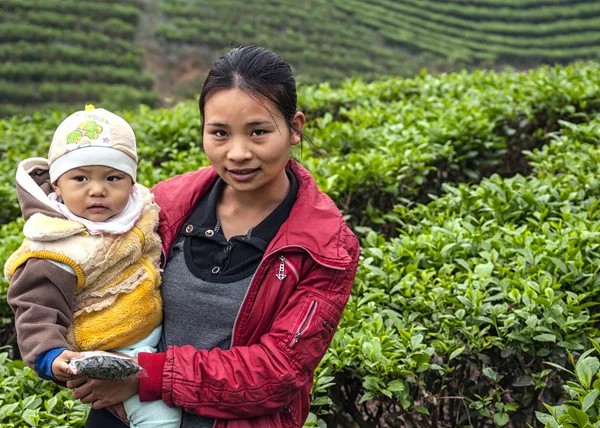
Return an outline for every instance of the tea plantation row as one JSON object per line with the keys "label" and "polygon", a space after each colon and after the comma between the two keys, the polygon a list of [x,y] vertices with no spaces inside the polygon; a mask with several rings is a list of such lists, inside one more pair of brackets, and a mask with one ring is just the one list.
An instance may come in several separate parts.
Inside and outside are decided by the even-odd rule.
{"label": "tea plantation row", "polygon": [[152,91],[155,76],[142,70],[144,50],[136,42],[137,25],[142,13],[143,3],[139,0],[116,1],[112,0],[91,1],[53,0],[3,0],[0,5],[0,117],[55,104],[62,110],[76,102],[107,101],[119,106],[132,108],[142,103],[156,105],[159,97]]}
{"label": "tea plantation row", "polygon": [[499,62],[535,64],[541,61],[560,61],[587,58],[598,58],[599,35],[597,30],[600,19],[600,3],[593,1],[540,1],[523,4],[502,0],[491,2],[479,0],[464,1],[408,0],[397,2],[390,0],[371,0],[366,8],[363,2],[355,0],[336,0],[335,5],[363,25],[373,29],[389,43],[408,45],[446,57],[468,61],[479,60]]}
{"label": "tea plantation row", "polygon": [[521,2],[513,0],[450,0],[407,0],[400,2],[389,0],[336,0],[332,2],[319,0],[291,5],[283,2],[224,0],[162,0],[159,4],[162,19],[155,29],[155,35],[165,51],[176,51],[182,46],[199,46],[222,50],[236,43],[253,43],[263,45],[283,55],[301,76],[311,81],[338,81],[349,75],[375,76],[380,75],[410,75],[425,65],[432,69],[445,70],[480,64],[536,65],[545,62],[562,62],[579,59],[598,59],[600,12],[600,4],[592,0],[532,0]]}
{"label": "tea plantation row", "polygon": [[[381,214],[403,199],[426,201],[428,193],[439,193],[442,182],[476,180],[495,171],[510,175],[517,171],[527,172],[527,164],[522,161],[521,150],[540,146],[546,142],[548,133],[557,129],[559,120],[584,121],[589,114],[600,111],[600,66],[596,62],[563,67],[533,69],[527,73],[509,72],[499,73],[478,71],[472,74],[421,75],[413,79],[394,78],[367,84],[359,80],[347,81],[337,90],[325,85],[301,89],[299,106],[307,115],[310,124],[306,133],[316,144],[316,148],[305,143],[302,150],[303,163],[315,174],[319,184],[357,224],[381,223]],[[140,182],[150,185],[185,169],[205,165],[207,161],[200,149],[201,140],[197,106],[192,103],[180,105],[171,110],[151,110],[144,108],[126,116],[135,130],[140,148]],[[4,202],[0,208],[0,224],[12,221],[20,214],[15,195],[12,177],[19,161],[30,155],[45,156],[53,131],[68,112],[18,117],[0,122],[0,189],[0,196]]]}
{"label": "tea plantation row", "polygon": [[[302,161],[345,212],[362,240],[362,258],[353,293],[333,343],[318,370],[313,395],[313,415],[309,424],[405,427],[539,425],[534,411],[544,411],[541,401],[555,405],[563,395],[563,383],[577,377],[556,367],[570,368],[569,351],[578,355],[591,346],[588,339],[600,336],[594,309],[600,283],[600,196],[598,137],[600,133],[599,65],[592,63],[520,72],[483,72],[389,80],[367,84],[352,80],[336,91],[326,86],[302,90],[301,105],[308,116],[315,147],[304,144]],[[207,164],[201,150],[197,106],[182,104],[169,111],[144,108],[125,117],[132,123],[139,141],[141,182],[147,184]],[[40,381],[18,361],[1,364],[0,423],[15,427],[24,422],[34,426],[82,426],[86,409],[50,383]],[[19,159],[36,155],[43,156],[62,114],[22,117],[0,122],[4,201],[12,200],[12,172]],[[15,205],[2,205],[3,223],[0,230],[0,261],[18,247],[21,224]],[[14,344],[10,310],[5,303],[6,280],[0,281],[2,344]],[[597,392],[580,409],[572,407],[593,421],[600,404]],[[583,362],[591,374],[599,371],[591,355]],[[525,163],[521,150],[531,150]]]}
{"label": "tea plantation row", "polygon": [[389,75],[413,75],[424,67],[435,71],[506,65],[525,66],[599,58],[600,3],[593,0],[493,0],[407,0],[400,2],[389,0],[313,0],[305,2],[253,0],[95,0],[2,0],[0,7],[0,117],[47,108],[68,109],[72,102],[106,102],[130,109],[142,103],[155,106],[174,97],[187,97],[199,88],[202,76],[194,76],[193,70],[205,70],[224,51],[237,44],[259,44],[277,52],[288,61],[302,82],[339,82],[352,75],[376,80]]}

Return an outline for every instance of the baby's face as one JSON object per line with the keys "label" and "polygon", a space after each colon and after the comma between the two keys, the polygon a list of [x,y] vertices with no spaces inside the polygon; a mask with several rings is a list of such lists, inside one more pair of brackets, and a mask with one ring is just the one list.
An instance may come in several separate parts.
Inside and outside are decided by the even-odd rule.
{"label": "baby's face", "polygon": [[55,191],[72,213],[89,220],[99,222],[105,221],[123,211],[127,205],[130,195],[134,192],[133,181],[130,176],[123,172],[109,167],[101,166],[87,166],[71,170],[59,177],[54,186]]}

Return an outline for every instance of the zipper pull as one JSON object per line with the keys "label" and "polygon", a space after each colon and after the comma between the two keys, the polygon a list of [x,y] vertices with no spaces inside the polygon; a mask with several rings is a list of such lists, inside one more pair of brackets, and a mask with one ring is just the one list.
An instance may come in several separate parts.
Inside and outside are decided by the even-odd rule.
{"label": "zipper pull", "polygon": [[300,324],[296,332],[292,341],[289,345],[291,348],[294,347],[308,330],[310,326],[315,313],[317,308],[318,302],[315,300],[313,300],[304,318]]}
{"label": "zipper pull", "polygon": [[285,273],[285,262],[284,264],[285,259],[284,256],[280,255],[280,261],[279,270],[276,276],[280,281],[283,281],[286,277],[287,276]]}

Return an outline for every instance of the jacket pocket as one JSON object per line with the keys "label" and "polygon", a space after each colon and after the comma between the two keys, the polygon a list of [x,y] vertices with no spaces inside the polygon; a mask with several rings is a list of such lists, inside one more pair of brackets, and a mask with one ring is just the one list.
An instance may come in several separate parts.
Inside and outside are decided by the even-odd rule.
{"label": "jacket pocket", "polygon": [[280,412],[280,416],[282,427],[287,428],[298,428],[299,426],[294,417],[294,412],[292,408],[288,406],[287,406],[282,410]]}
{"label": "jacket pocket", "polygon": [[290,355],[305,367],[308,372],[312,374],[325,353],[332,339],[341,315],[333,305],[324,299],[313,296],[303,307],[302,315],[293,330],[287,343],[287,350]]}

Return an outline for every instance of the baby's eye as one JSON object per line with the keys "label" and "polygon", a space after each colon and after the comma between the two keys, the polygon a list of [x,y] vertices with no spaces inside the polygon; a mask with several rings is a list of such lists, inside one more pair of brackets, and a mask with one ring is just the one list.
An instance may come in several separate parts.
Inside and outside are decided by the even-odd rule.
{"label": "baby's eye", "polygon": [[109,176],[107,179],[107,181],[111,182],[115,182],[120,180],[124,178],[123,177],[114,175],[116,176]]}
{"label": "baby's eye", "polygon": [[252,131],[252,135],[257,136],[261,136],[266,134],[268,132],[265,130],[259,129]]}
{"label": "baby's eye", "polygon": [[78,182],[83,182],[87,180],[88,179],[84,176],[75,176],[77,177],[73,177],[73,181],[74,180]]}

